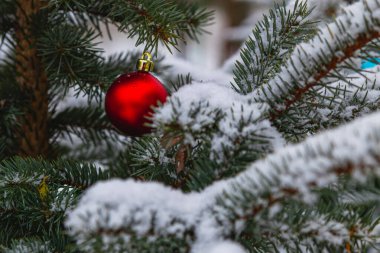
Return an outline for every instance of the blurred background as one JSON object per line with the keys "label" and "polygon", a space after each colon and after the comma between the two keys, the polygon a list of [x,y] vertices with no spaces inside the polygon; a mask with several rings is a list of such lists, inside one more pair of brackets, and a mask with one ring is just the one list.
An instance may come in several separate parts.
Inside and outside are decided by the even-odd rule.
{"label": "blurred background", "polygon": [[[230,56],[237,52],[244,41],[251,33],[253,27],[274,4],[277,0],[196,0],[202,5],[215,12],[213,24],[206,28],[211,34],[206,34],[200,37],[198,43],[189,40],[187,45],[184,44],[180,45],[180,52],[173,51],[173,55],[164,47],[160,47],[158,54],[164,55],[168,58],[174,57],[183,59],[187,61],[198,68],[212,70],[219,68]],[[127,39],[125,34],[120,34],[115,27],[111,27],[112,41],[106,37],[102,38],[100,46],[105,49],[107,55],[118,52],[136,50],[143,50],[143,46],[139,47],[135,47],[135,43],[133,39]]]}

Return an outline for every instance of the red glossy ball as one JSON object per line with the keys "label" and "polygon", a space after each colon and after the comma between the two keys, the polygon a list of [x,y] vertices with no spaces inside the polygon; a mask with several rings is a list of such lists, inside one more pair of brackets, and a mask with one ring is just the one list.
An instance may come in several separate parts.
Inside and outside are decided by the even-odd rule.
{"label": "red glossy ball", "polygon": [[167,92],[161,82],[148,72],[140,71],[122,75],[115,80],[108,90],[105,99],[105,109],[108,117],[115,127],[124,133],[131,136],[140,136],[153,130],[145,124],[152,122],[146,117],[151,117],[153,113],[152,107],[158,105],[158,101],[164,103],[167,97]]}

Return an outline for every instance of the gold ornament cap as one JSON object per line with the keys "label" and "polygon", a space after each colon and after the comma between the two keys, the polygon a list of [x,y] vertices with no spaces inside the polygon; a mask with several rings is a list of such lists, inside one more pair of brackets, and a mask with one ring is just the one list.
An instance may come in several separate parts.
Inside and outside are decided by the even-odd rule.
{"label": "gold ornament cap", "polygon": [[138,60],[137,65],[137,70],[140,71],[144,71],[146,72],[153,71],[154,67],[154,62],[152,60],[152,55],[148,52],[144,52],[140,59]]}

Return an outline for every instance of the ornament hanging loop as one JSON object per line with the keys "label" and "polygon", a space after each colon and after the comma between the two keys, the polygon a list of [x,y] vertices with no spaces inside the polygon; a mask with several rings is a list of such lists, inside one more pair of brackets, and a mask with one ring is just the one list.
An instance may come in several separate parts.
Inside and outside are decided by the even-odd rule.
{"label": "ornament hanging loop", "polygon": [[140,71],[144,71],[146,72],[153,71],[154,67],[154,62],[152,60],[152,55],[148,52],[144,52],[140,59],[138,60],[137,65],[137,70]]}

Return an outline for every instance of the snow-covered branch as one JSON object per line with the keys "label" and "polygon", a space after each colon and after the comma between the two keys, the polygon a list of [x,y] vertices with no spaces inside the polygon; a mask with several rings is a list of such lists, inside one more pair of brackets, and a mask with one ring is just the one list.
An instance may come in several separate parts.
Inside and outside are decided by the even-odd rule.
{"label": "snow-covered branch", "polygon": [[154,121],[158,129],[164,129],[168,127],[184,133],[184,143],[194,145],[201,140],[211,142],[212,157],[221,160],[225,158],[226,153],[231,152],[239,146],[238,144],[247,141],[255,142],[254,145],[249,145],[251,150],[255,149],[259,152],[274,150],[273,146],[282,146],[283,144],[281,136],[271,125],[269,121],[264,119],[269,106],[258,103],[252,103],[248,97],[239,94],[228,87],[209,82],[204,83],[194,83],[183,87],[173,94],[165,105],[156,112]]}
{"label": "snow-covered branch", "polygon": [[275,124],[285,136],[300,139],[305,138],[307,134],[318,132],[322,130],[330,129],[339,125],[343,122],[350,122],[356,118],[377,110],[380,99],[379,67],[365,70],[360,73],[342,73],[345,79],[337,81],[337,78],[328,78],[324,80],[324,84],[304,95],[304,97],[290,108],[286,115],[290,115],[290,117],[283,117]]}
{"label": "snow-covered branch", "polygon": [[308,92],[319,84],[322,79],[325,78],[343,62],[352,57],[354,57],[356,52],[373,40],[380,36],[380,3],[376,0],[364,0],[345,8],[342,15],[339,16],[334,23],[330,24],[324,28],[309,42],[299,44],[285,66],[281,70],[278,75],[255,92],[254,96],[257,101],[269,103],[272,107],[273,111],[272,116],[273,120],[281,116]]}
{"label": "snow-covered branch", "polygon": [[[356,117],[377,110],[377,105],[380,99],[380,67],[376,67],[360,74],[352,74],[347,76],[344,81],[339,81],[329,84],[318,92],[321,96],[317,98],[318,100],[319,108],[315,112],[317,115],[313,116],[319,119],[319,124],[335,125],[343,121],[350,121]],[[334,103],[330,102],[334,99]]]}
{"label": "snow-covered branch", "polygon": [[296,1],[289,8],[284,5],[277,5],[274,9],[270,11],[269,16],[264,16],[263,20],[257,24],[253,30],[253,34],[246,42],[244,46],[241,50],[240,57],[234,56],[224,67],[225,71],[230,66],[232,61],[236,62],[234,70],[234,87],[240,93],[247,94],[258,88],[266,83],[275,76],[293,49],[294,45],[304,40],[315,31],[313,23],[308,21],[308,16],[310,13],[305,2]]}
{"label": "snow-covered branch", "polygon": [[233,233],[239,233],[244,227],[244,222],[250,215],[252,219],[263,210],[268,210],[274,203],[281,204],[281,199],[292,198],[310,205],[316,202],[316,194],[313,189],[324,187],[337,183],[340,174],[353,175],[352,180],[364,178],[373,175],[379,176],[380,158],[380,113],[376,113],[334,130],[310,138],[300,144],[287,147],[248,167],[246,171],[231,179],[217,182],[200,193],[185,194],[156,183],[142,183],[129,180],[115,180],[97,184],[86,192],[75,209],[69,214],[66,224],[79,243],[91,243],[90,239],[96,234],[106,243],[115,237],[127,243],[134,238],[148,238],[153,241],[163,236],[172,236],[194,242],[193,251],[227,239]]}

